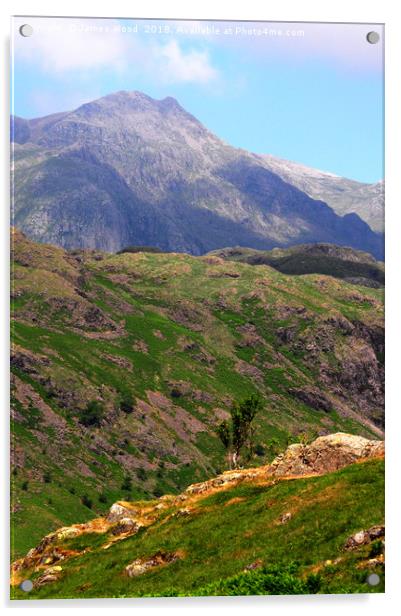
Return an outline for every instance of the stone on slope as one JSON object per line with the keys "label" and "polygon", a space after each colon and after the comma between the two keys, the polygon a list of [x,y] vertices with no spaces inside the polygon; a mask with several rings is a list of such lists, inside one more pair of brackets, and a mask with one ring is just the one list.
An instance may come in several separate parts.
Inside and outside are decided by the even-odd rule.
{"label": "stone on slope", "polygon": [[138,512],[125,506],[118,502],[115,502],[111,507],[108,514],[107,519],[108,522],[116,522],[124,518],[131,518]]}
{"label": "stone on slope", "polygon": [[344,546],[346,550],[351,550],[356,548],[362,545],[368,544],[378,539],[384,538],[385,534],[385,525],[376,525],[366,530],[362,530],[349,537],[346,542]]}
{"label": "stone on slope", "polygon": [[172,563],[179,559],[180,555],[177,553],[171,553],[159,552],[149,558],[141,558],[137,559],[130,564],[126,566],[125,573],[130,577],[135,577],[143,574],[152,569],[152,570],[161,566]]}
{"label": "stone on slope", "polygon": [[377,440],[369,440],[359,436],[343,433],[337,433],[318,438],[309,445],[299,444],[294,444],[288,447],[286,451],[275,458],[269,468],[268,473],[277,476],[300,476],[312,474],[321,474],[334,471],[363,458],[384,456],[384,442]]}

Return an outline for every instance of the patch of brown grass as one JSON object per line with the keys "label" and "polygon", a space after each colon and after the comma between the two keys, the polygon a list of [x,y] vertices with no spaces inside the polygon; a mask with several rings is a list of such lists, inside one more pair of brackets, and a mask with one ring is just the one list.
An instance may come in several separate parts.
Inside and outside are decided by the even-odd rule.
{"label": "patch of brown grass", "polygon": [[224,506],[228,506],[242,502],[246,500],[244,497],[235,497],[226,502]]}

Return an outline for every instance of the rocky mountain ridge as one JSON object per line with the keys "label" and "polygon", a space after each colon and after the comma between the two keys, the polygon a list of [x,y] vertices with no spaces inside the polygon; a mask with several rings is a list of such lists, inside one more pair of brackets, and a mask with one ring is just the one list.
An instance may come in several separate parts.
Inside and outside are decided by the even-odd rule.
{"label": "rocky mountain ridge", "polygon": [[286,181],[295,186],[313,198],[324,201],[338,214],[342,216],[351,213],[357,213],[375,232],[384,232],[384,184],[382,180],[375,183],[365,183],[335,175],[331,173],[308,167],[304,165],[275,157],[271,155],[263,155],[262,158],[267,167]]}
{"label": "rocky mountain ridge", "polygon": [[383,254],[383,240],[355,212],[340,217],[325,203],[315,200],[268,169],[262,158],[224,143],[170,97],[159,101],[139,92],[118,92],[81,106],[76,110],[33,120],[12,119],[14,196],[14,224],[37,241],[53,243],[68,248],[95,248],[115,252],[131,244],[152,245],[170,251],[200,254],[229,245],[239,245],[263,249],[317,241],[348,245],[370,252],[380,258]]}

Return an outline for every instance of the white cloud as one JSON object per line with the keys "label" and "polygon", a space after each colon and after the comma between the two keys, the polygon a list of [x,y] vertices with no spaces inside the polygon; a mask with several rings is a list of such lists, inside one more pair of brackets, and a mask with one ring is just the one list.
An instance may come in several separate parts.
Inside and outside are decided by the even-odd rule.
{"label": "white cloud", "polygon": [[[100,70],[110,70],[128,74],[145,74],[148,78],[169,83],[189,82],[205,84],[216,79],[218,72],[212,65],[208,52],[194,48],[184,49],[174,38],[167,42],[160,42],[153,39],[146,40],[135,32],[128,32],[126,27],[116,20],[96,20],[52,18],[34,18],[29,20],[34,30],[33,36],[26,38],[15,34],[15,61],[32,65],[53,76],[64,77],[66,73],[75,74],[78,80],[82,73]],[[16,30],[27,20],[16,20],[14,26]]]}
{"label": "white cloud", "polygon": [[85,71],[97,69],[109,66],[121,70],[126,62],[126,46],[124,38],[118,31],[114,31],[117,22],[111,21],[92,20],[88,22],[76,19],[40,18],[34,18],[29,20],[34,30],[32,37],[26,38],[16,35],[15,40],[15,49],[16,59],[32,64],[48,72],[55,73],[84,70]]}
{"label": "white cloud", "polygon": [[176,82],[186,82],[207,83],[216,79],[218,75],[217,70],[211,65],[209,55],[206,51],[189,50],[188,52],[184,52],[180,47],[176,40],[172,40],[164,46],[160,47],[159,51],[156,51],[154,61],[157,62],[159,53],[164,65],[163,75],[165,81]]}

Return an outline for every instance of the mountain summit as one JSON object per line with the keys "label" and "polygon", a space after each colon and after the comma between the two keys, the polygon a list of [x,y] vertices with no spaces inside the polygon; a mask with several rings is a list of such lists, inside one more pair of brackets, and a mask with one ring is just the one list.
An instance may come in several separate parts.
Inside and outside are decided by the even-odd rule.
{"label": "mountain summit", "polygon": [[379,258],[383,255],[382,237],[354,213],[340,216],[324,202],[313,199],[271,170],[264,158],[230,146],[213,134],[172,97],[156,100],[142,93],[121,91],[85,104],[73,111],[30,120],[12,117],[12,138],[14,142],[14,223],[33,239],[70,248],[84,247],[115,251],[131,244],[156,246],[169,251],[201,254],[214,249],[235,245],[264,249],[318,241],[350,246],[367,251]]}

